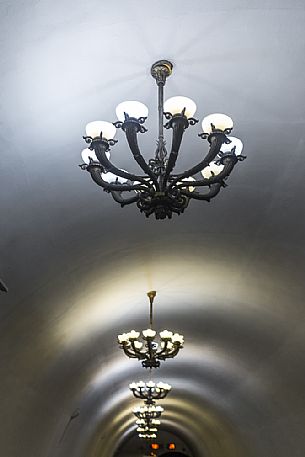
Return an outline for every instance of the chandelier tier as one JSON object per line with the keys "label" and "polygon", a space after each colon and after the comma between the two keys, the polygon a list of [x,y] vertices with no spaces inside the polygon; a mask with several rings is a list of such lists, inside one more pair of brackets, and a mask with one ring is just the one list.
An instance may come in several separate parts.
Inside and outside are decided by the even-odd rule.
{"label": "chandelier tier", "polygon": [[156,419],[148,419],[144,418],[146,419],[137,419],[136,424],[139,426],[146,426],[148,427],[157,426],[161,424],[160,420]]}
{"label": "chandelier tier", "polygon": [[[173,173],[185,130],[199,121],[193,117],[197,107],[191,99],[184,97],[173,97],[164,102],[164,87],[167,79],[172,73],[172,63],[166,60],[160,60],[151,66],[151,75],[156,81],[158,88],[158,121],[159,129],[155,156],[147,162],[140,151],[137,138],[138,134],[148,131],[143,125],[148,115],[148,108],[142,103],[134,101],[127,101],[118,105],[116,112],[119,120],[113,124],[103,121],[95,121],[87,124],[85,140],[89,147],[82,152],[83,163],[80,168],[89,172],[94,182],[112,195],[113,199],[123,207],[134,202],[147,217],[153,214],[159,219],[171,218],[173,213],[182,214],[192,199],[209,201],[218,194],[237,162],[246,158],[241,155],[242,149],[242,143],[238,138],[226,136],[232,132],[233,122],[231,118],[223,114],[216,113],[205,117],[202,122],[203,132],[198,135],[203,139],[207,139],[209,146],[209,151],[196,165],[181,173]],[[114,146],[118,142],[114,138],[117,129],[123,129],[133,157],[145,175],[137,175],[118,168],[110,160],[110,146]],[[168,153],[164,136],[164,128],[172,130],[172,142],[170,154]],[[207,192],[201,193],[199,188],[207,188]],[[163,126],[163,115],[168,122]],[[195,179],[192,175],[198,175]]]}
{"label": "chandelier tier", "polygon": [[142,361],[142,366],[146,368],[156,368],[160,366],[160,361],[175,357],[183,346],[184,338],[182,335],[166,330],[160,332],[157,339],[157,332],[152,329],[153,317],[153,302],[156,295],[156,291],[151,291],[147,293],[150,303],[150,328],[147,329],[140,332],[133,330],[129,332],[118,335],[118,341],[125,354],[130,358],[136,358]]}
{"label": "chandelier tier", "polygon": [[130,383],[129,387],[135,397],[136,398],[144,400],[145,404],[154,404],[156,400],[164,399],[168,394],[172,387],[168,383],[159,382],[156,384],[151,381],[147,383],[141,381],[137,383]]}
{"label": "chandelier tier", "polygon": [[154,439],[158,436],[157,435],[153,433],[149,433],[141,434],[141,432],[138,436],[140,437],[138,438],[150,439]]}

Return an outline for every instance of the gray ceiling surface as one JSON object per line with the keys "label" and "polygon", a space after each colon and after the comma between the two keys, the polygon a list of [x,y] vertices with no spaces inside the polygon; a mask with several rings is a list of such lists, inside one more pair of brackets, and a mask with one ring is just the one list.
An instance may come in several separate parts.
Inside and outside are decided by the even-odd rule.
{"label": "gray ceiling surface", "polygon": [[[173,329],[185,335],[185,347],[178,357],[165,363],[153,376],[174,386],[171,394],[165,402],[164,427],[187,441],[195,456],[214,457],[303,457],[305,453],[305,332],[304,327],[305,209],[304,204],[305,142],[305,4],[303,0],[236,0],[100,1],[1,0],[0,5],[0,134],[1,138],[0,191],[0,276],[11,289],[0,297],[0,382],[1,402],[0,455],[4,457],[110,457],[120,443],[135,432],[131,409],[136,404],[128,390],[129,382],[149,377],[136,360],[128,360],[117,347],[116,336],[120,332],[147,327],[148,306],[145,294],[149,289],[157,289],[155,327]],[[97,119],[115,121],[115,106],[125,99],[138,99],[149,106],[148,132],[139,139],[146,159],[155,153],[157,96],[155,84],[149,74],[151,63],[162,58],[170,59],[175,67],[166,87],[166,97],[182,94],[196,100],[198,119],[212,112],[225,112],[235,120],[234,134],[243,140],[247,160],[237,166],[226,187],[212,203],[191,202],[184,215],[165,221],[148,220],[133,206],[122,209],[92,182],[89,175],[79,169],[85,123]],[[207,145],[198,138],[199,125],[187,129],[176,168],[181,171],[197,162]],[[116,134],[119,142],[112,150],[112,160],[123,169],[137,170],[121,131]],[[63,433],[70,417],[77,408],[80,412]]]}

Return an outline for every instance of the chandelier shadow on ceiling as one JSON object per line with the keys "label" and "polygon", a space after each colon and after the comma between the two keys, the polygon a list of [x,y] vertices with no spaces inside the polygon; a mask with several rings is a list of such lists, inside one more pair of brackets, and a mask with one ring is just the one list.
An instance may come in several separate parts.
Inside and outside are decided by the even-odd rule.
{"label": "chandelier shadow on ceiling", "polygon": [[[173,172],[175,167],[184,132],[188,127],[196,124],[198,120],[193,117],[196,110],[196,104],[190,99],[186,97],[173,97],[164,102],[164,88],[167,78],[171,75],[173,66],[171,62],[162,59],[151,66],[151,75],[156,81],[158,88],[158,117],[159,131],[155,156],[147,162],[140,151],[137,137],[139,133],[144,133],[148,130],[143,126],[148,114],[148,108],[142,103],[135,101],[128,101],[121,103],[117,106],[116,113],[119,120],[113,123],[102,121],[89,122],[86,127],[86,134],[83,138],[89,146],[81,152],[84,163],[79,167],[89,172],[94,182],[112,195],[113,199],[123,207],[134,202],[147,217],[154,214],[157,219],[171,218],[173,213],[180,215],[188,206],[190,199],[209,201],[218,194],[238,161],[246,159],[241,153],[243,146],[241,140],[226,135],[231,133],[233,126],[233,120],[228,116],[218,113],[207,116],[202,121],[203,132],[198,135],[203,139],[207,139],[209,146],[209,151],[197,164],[186,171],[177,174]],[[114,146],[118,142],[114,138],[117,129],[122,129],[126,136],[127,141],[133,157],[145,174],[138,175],[130,173],[115,166],[110,160],[110,146]],[[164,128],[172,130],[172,141],[171,150],[168,154],[164,137]],[[199,192],[200,188],[206,188],[207,192]],[[167,121],[163,126],[163,115]]]}

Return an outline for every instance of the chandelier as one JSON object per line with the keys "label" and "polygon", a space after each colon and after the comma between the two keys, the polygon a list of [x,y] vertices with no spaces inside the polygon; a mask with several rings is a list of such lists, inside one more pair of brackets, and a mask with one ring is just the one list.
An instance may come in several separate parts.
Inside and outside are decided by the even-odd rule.
{"label": "chandelier", "polygon": [[153,302],[156,295],[156,291],[151,291],[147,293],[150,303],[150,328],[142,331],[142,333],[132,330],[129,332],[118,335],[118,341],[125,354],[130,358],[136,358],[142,361],[142,366],[146,368],[155,368],[160,366],[160,361],[175,357],[183,346],[184,340],[183,335],[166,330],[161,331],[157,338],[157,332],[152,329],[153,319]]}
{"label": "chandelier", "polygon": [[164,411],[164,408],[158,405],[145,405],[143,406],[134,408],[133,412],[135,416],[139,419],[142,419],[146,421],[150,421],[153,419],[158,419]]}
{"label": "chandelier", "polygon": [[[207,139],[209,146],[209,150],[205,156],[200,158],[198,163],[182,173],[173,173],[185,130],[199,121],[193,117],[197,106],[192,100],[186,97],[173,97],[164,102],[164,88],[167,78],[171,75],[173,66],[171,62],[162,59],[151,66],[151,75],[156,81],[158,88],[158,134],[157,145],[154,158],[146,161],[139,150],[137,135],[148,131],[143,125],[148,115],[148,109],[143,103],[136,101],[126,101],[119,104],[116,109],[118,121],[113,123],[102,121],[96,121],[87,123],[85,141],[90,146],[82,152],[83,164],[79,167],[89,172],[94,182],[112,195],[113,199],[123,207],[134,202],[147,217],[153,214],[159,219],[171,218],[173,213],[180,214],[186,209],[191,199],[210,201],[218,194],[237,162],[246,158],[241,154],[243,146],[238,138],[226,136],[232,132],[233,122],[230,117],[219,113],[208,115],[202,121],[203,132],[198,135],[203,139]],[[118,142],[114,139],[117,129],[122,129],[125,134],[132,155],[144,174],[133,174],[119,168],[110,161],[110,148]],[[168,153],[164,136],[164,128],[172,130],[172,141],[170,154]],[[207,188],[206,192],[201,192],[196,189]],[[163,115],[167,121],[163,127]]]}
{"label": "chandelier", "polygon": [[141,434],[140,432],[139,436],[140,438],[149,439],[154,439],[158,436],[157,435],[153,433],[149,433]]}
{"label": "chandelier", "polygon": [[145,404],[154,404],[156,400],[164,399],[167,395],[171,389],[170,385],[166,383],[160,382],[156,384],[151,381],[147,383],[141,381],[137,383],[130,383],[129,387],[135,397],[139,399],[143,399],[145,402]]}

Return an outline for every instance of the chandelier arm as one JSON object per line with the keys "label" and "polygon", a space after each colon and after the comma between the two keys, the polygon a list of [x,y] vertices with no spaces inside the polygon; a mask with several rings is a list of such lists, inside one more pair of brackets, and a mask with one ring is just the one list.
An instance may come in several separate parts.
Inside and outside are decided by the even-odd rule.
{"label": "chandelier arm", "polygon": [[118,183],[109,183],[106,181],[104,181],[101,175],[101,168],[99,164],[97,165],[90,164],[87,168],[94,182],[98,185],[109,191],[122,191],[143,190],[143,187],[140,185],[116,184]]}
{"label": "chandelier arm", "polygon": [[127,123],[125,130],[126,138],[134,158],[143,171],[150,177],[158,190],[159,190],[159,184],[156,176],[146,162],[141,153],[138,145],[137,136],[137,130],[132,123]]}
{"label": "chandelier arm", "polygon": [[155,396],[155,400],[161,400],[165,398],[167,394],[168,393],[162,392],[160,392],[156,398]]}
{"label": "chandelier arm", "polygon": [[135,342],[132,340],[130,341],[132,348],[133,352],[134,350],[135,356],[136,357],[140,360],[142,360],[146,358],[146,353],[142,353],[140,349],[139,351],[135,346]]}
{"label": "chandelier arm", "polygon": [[209,139],[210,145],[209,151],[203,160],[196,165],[190,169],[176,176],[176,177],[169,185],[169,190],[179,181],[184,178],[189,177],[194,174],[196,174],[202,170],[219,154],[221,146],[227,139],[226,135],[222,132],[215,132],[210,135]]}
{"label": "chandelier arm", "polygon": [[165,398],[166,395],[162,395],[164,396],[161,395],[165,392],[161,392],[161,390],[158,394],[158,392],[155,392],[153,396],[152,395],[153,400],[159,400]]}
{"label": "chandelier arm", "polygon": [[165,353],[168,349],[167,350],[168,344],[168,340],[166,340],[165,339],[164,344],[163,348],[160,351],[156,353],[156,357],[159,357],[159,355]]}
{"label": "chandelier arm", "polygon": [[125,354],[130,358],[138,358],[138,355],[131,351],[130,351],[126,345],[123,345],[123,349]]}
{"label": "chandelier arm", "polygon": [[182,346],[178,345],[172,349],[171,352],[169,352],[162,357],[169,358],[173,358],[177,355],[181,348],[181,347]]}
{"label": "chandelier arm", "polygon": [[117,191],[111,191],[111,194],[114,200],[122,206],[120,207],[125,207],[123,206],[128,205],[137,202],[139,198],[139,195],[134,196],[129,198],[124,199],[121,195],[121,192]]}
{"label": "chandelier arm", "polygon": [[116,175],[127,179],[131,181],[138,181],[144,184],[149,187],[152,187],[150,183],[146,181],[143,177],[127,172],[118,168],[107,158],[106,153],[107,149],[105,143],[98,141],[93,141],[92,145],[98,159],[102,165],[106,170],[111,172]]}
{"label": "chandelier arm", "polygon": [[197,200],[205,200],[209,202],[210,200],[211,199],[215,197],[220,191],[222,186],[222,183],[216,183],[211,185],[211,189],[210,190],[207,194],[203,194],[185,191],[183,190],[181,190],[181,194],[182,194],[190,198]]}
{"label": "chandelier arm", "polygon": [[212,176],[209,178],[201,180],[189,181],[191,182],[184,181],[184,183],[177,184],[174,188],[184,188],[188,186],[198,187],[201,186],[209,186],[213,184],[219,183],[229,176],[237,162],[237,158],[233,156],[229,156],[224,159],[224,163],[225,165],[223,170],[217,175]]}
{"label": "chandelier arm", "polygon": [[173,132],[172,137],[172,145],[171,152],[168,159],[162,184],[162,189],[164,192],[170,174],[175,166],[178,155],[182,140],[185,127],[185,117],[179,116],[172,121],[172,128]]}
{"label": "chandelier arm", "polygon": [[140,399],[142,399],[142,396],[140,395],[139,394],[135,389],[133,392],[133,393],[135,397],[135,398]]}

